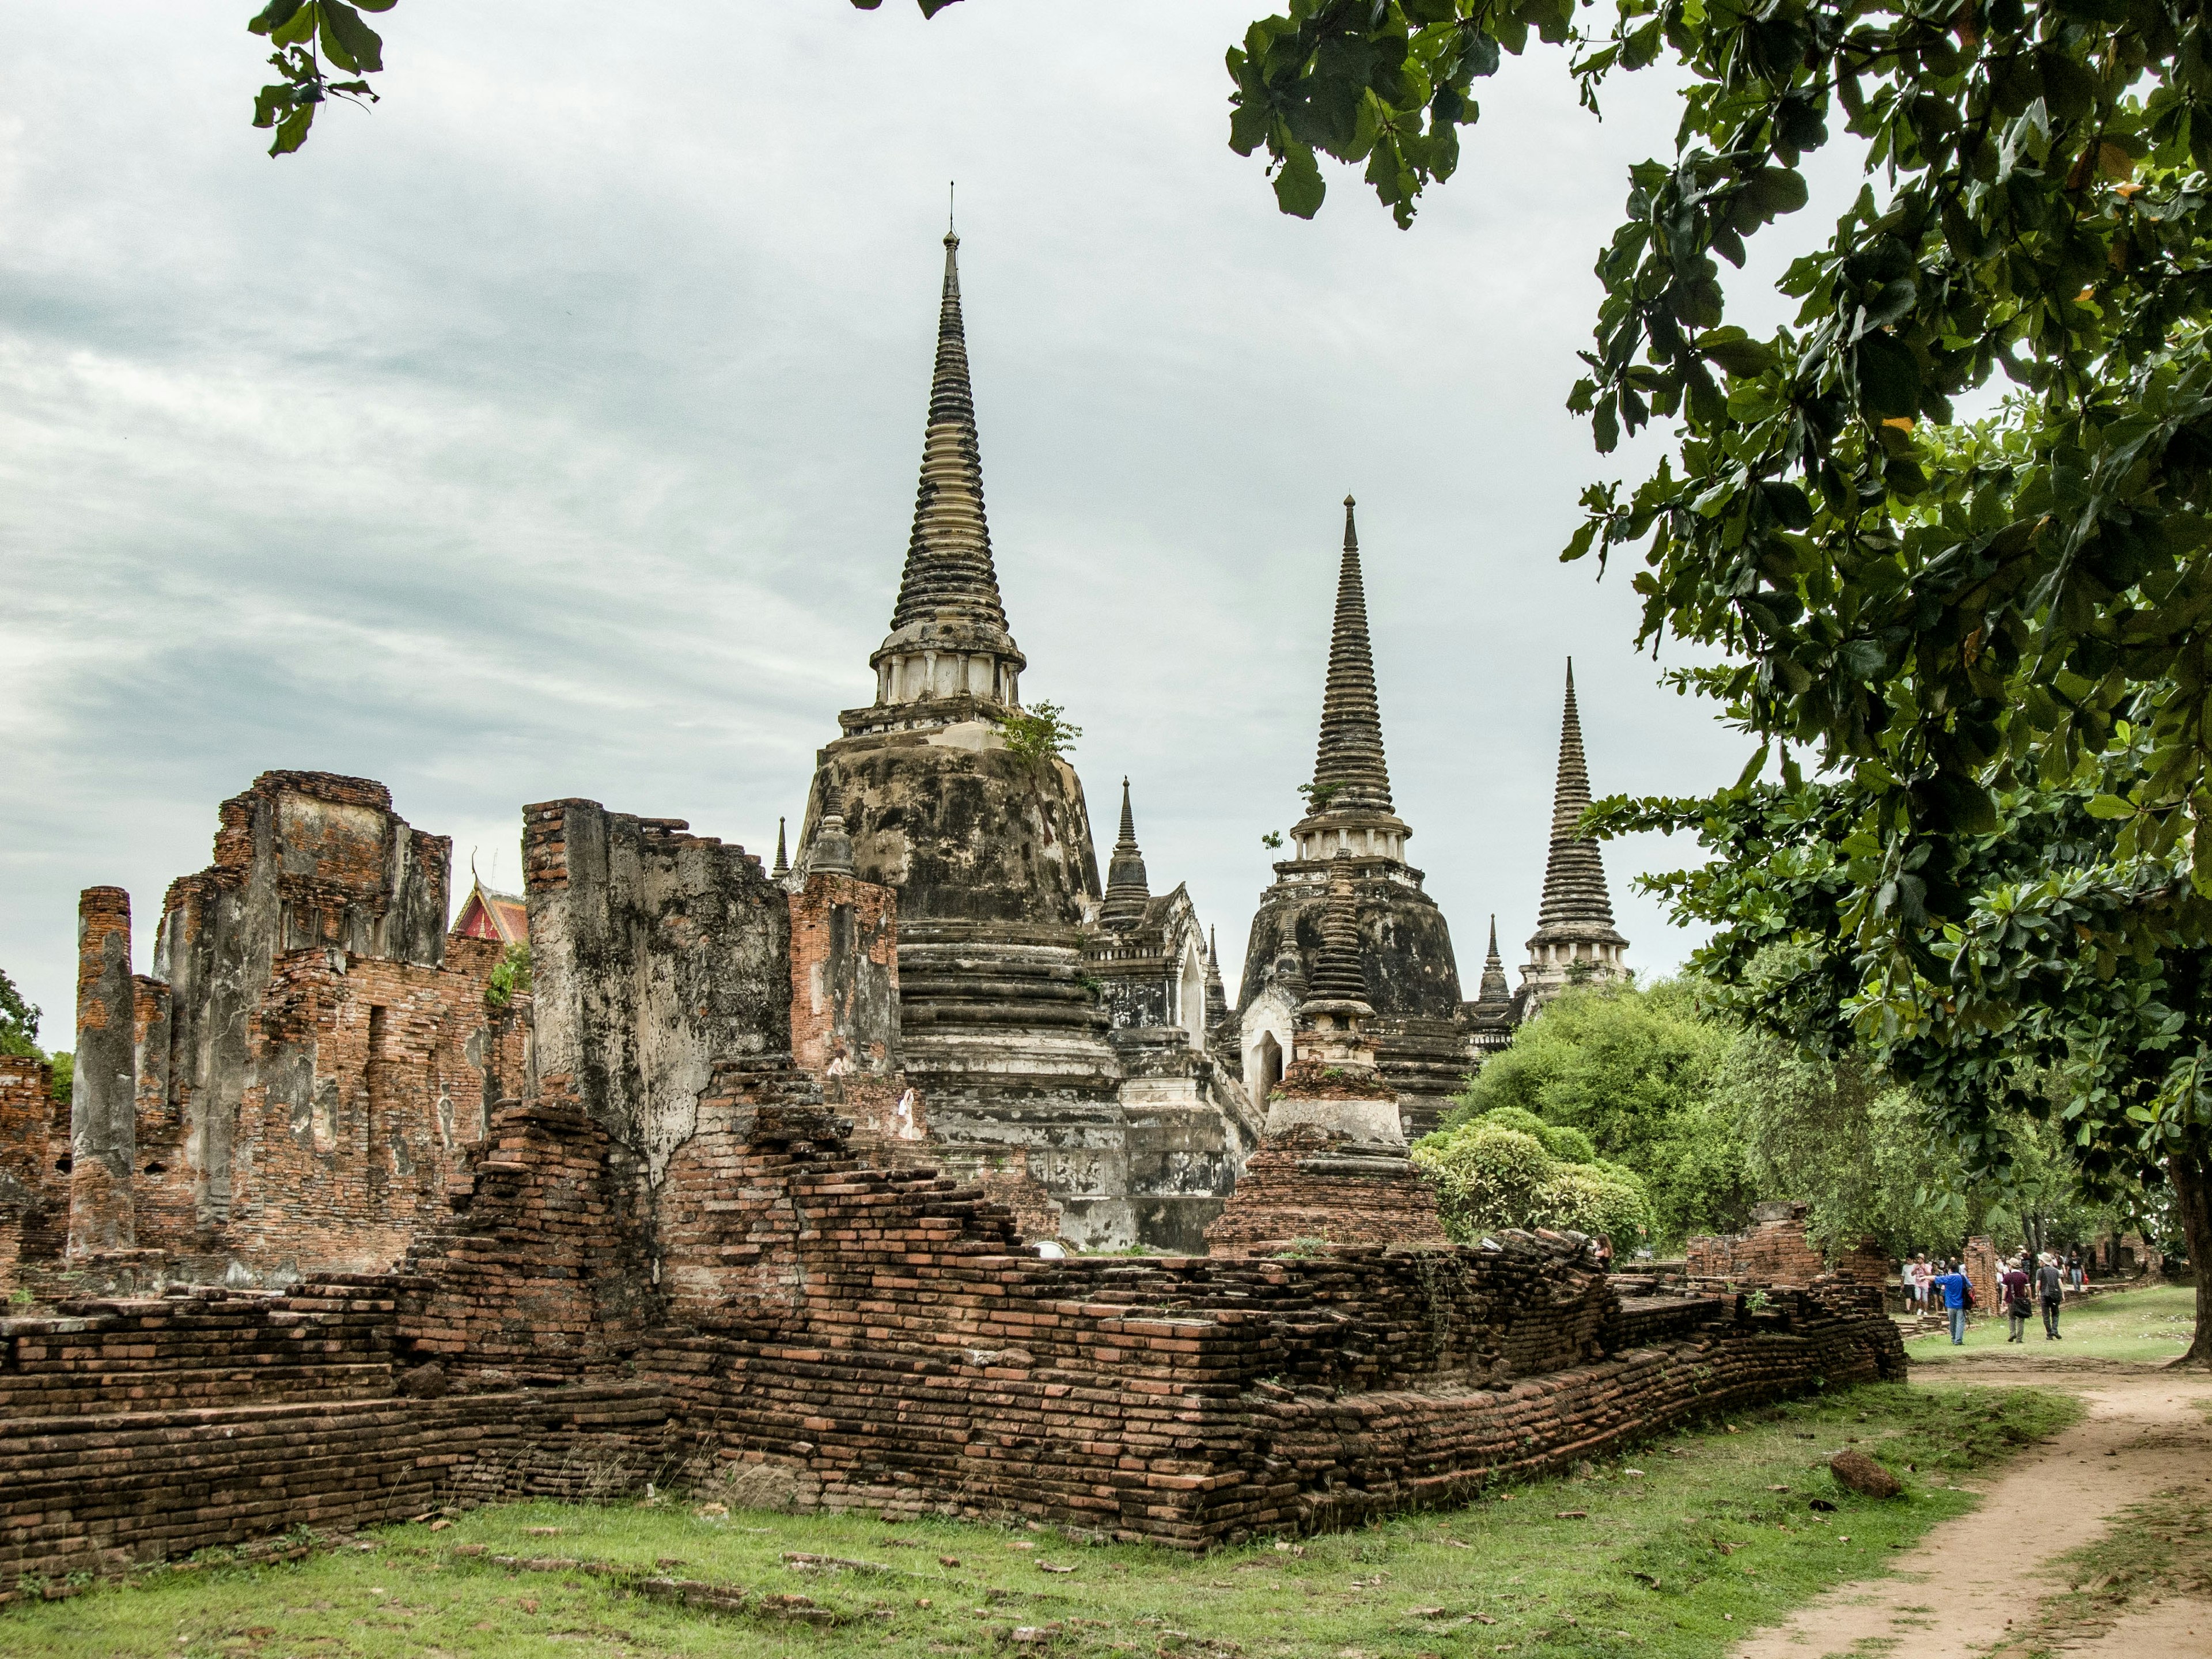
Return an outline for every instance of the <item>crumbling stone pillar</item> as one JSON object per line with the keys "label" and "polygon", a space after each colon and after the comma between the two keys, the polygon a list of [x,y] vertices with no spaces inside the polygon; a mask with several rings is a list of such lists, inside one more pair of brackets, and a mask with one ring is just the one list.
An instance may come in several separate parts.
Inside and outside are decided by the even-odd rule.
{"label": "crumbling stone pillar", "polygon": [[80,902],[76,1075],[71,1115],[71,1162],[67,1252],[72,1257],[136,1247],[131,1182],[136,1157],[136,990],[132,978],[130,898],[125,889],[102,886],[83,890]]}

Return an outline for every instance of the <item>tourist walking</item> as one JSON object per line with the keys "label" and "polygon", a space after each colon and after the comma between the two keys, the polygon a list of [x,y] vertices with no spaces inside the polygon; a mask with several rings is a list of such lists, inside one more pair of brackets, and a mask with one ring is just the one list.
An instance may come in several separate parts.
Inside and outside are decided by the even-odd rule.
{"label": "tourist walking", "polygon": [[2058,1328],[2064,1285],[2063,1273],[2054,1260],[2046,1257],[2037,1271],[2036,1282],[2047,1340],[2062,1340]]}
{"label": "tourist walking", "polygon": [[2086,1288],[2086,1280],[2081,1257],[2077,1249],[2069,1252],[2068,1258],[2068,1275],[2074,1290],[2078,1293]]}
{"label": "tourist walking", "polygon": [[1946,1269],[1932,1281],[1931,1291],[1942,1297],[1942,1304],[1948,1314],[1951,1340],[1954,1346],[1964,1346],[1971,1287],[1966,1277],[1954,1266],[1946,1264]]}
{"label": "tourist walking", "polygon": [[1932,1270],[1923,1253],[1917,1255],[1906,1266],[1906,1289],[1915,1313],[1924,1313],[1927,1310],[1929,1282],[1932,1277]]}
{"label": "tourist walking", "polygon": [[2028,1255],[2024,1250],[2018,1261],[2011,1265],[2002,1277],[2000,1294],[2008,1319],[2008,1343],[2023,1343],[2027,1322],[2031,1314],[2031,1276],[2027,1271]]}

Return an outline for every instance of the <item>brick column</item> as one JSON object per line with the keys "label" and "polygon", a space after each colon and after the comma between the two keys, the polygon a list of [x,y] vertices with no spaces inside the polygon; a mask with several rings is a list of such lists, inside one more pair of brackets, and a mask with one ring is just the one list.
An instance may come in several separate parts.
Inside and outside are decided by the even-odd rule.
{"label": "brick column", "polygon": [[136,1247],[131,1180],[136,1157],[136,995],[132,975],[130,901],[127,890],[113,887],[93,887],[80,895],[76,1073],[71,1113],[69,1256]]}

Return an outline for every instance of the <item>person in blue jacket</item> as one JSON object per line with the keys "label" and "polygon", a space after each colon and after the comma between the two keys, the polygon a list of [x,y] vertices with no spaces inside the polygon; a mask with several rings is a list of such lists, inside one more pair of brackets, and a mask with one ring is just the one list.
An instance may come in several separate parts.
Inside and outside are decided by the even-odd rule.
{"label": "person in blue jacket", "polygon": [[1970,1291],[1969,1282],[1956,1263],[1947,1263],[1945,1271],[1934,1280],[1931,1290],[1942,1297],[1943,1306],[1948,1313],[1952,1344],[1964,1346]]}

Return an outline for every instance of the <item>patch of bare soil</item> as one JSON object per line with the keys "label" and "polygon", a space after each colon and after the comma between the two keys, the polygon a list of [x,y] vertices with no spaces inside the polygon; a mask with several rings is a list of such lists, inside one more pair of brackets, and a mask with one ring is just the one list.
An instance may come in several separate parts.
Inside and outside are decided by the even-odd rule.
{"label": "patch of bare soil", "polygon": [[[2083,1420],[1986,1480],[1963,1483],[1985,1496],[1975,1511],[1940,1525],[1887,1577],[1840,1586],[1802,1608],[1786,1623],[1753,1634],[1735,1650],[1735,1659],[1976,1659],[2025,1636],[2045,1598],[2068,1590],[2063,1556],[2101,1535],[2119,1511],[2187,1486],[2212,1498],[2212,1374],[2107,1361],[2081,1363],[1996,1356],[1929,1369],[1923,1382],[2060,1388],[2081,1396],[2089,1408]],[[2212,1608],[2190,1597],[2132,1610],[2109,1631],[2081,1631],[2082,1647],[2057,1632],[2057,1651],[2153,1659],[2212,1653]],[[2126,1627],[2143,1632],[2125,1648],[2107,1646]]]}
{"label": "patch of bare soil", "polygon": [[2212,1601],[2192,1596],[2166,1600],[2128,1613],[2102,1635],[2066,1644],[2061,1650],[2070,1659],[2199,1659],[2212,1655]]}

